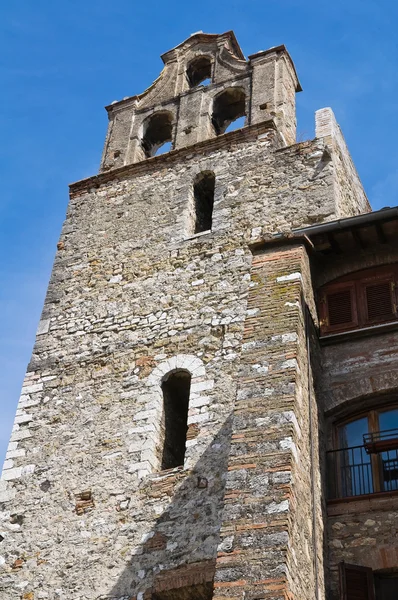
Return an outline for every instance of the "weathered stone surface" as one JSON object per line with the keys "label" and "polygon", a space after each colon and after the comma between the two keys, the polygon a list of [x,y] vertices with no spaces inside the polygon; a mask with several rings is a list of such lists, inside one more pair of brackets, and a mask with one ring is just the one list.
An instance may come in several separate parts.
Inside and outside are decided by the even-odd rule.
{"label": "weathered stone surface", "polygon": [[[164,56],[165,68],[160,78],[143,94],[109,106],[110,123],[100,175],[71,185],[71,197],[56,256],[34,349],[24,383],[0,488],[2,551],[0,589],[3,600],[38,598],[78,600],[148,600],[153,593],[158,600],[195,595],[208,600],[213,580],[215,597],[312,600],[317,587],[324,598],[322,543],[325,519],[321,472],[323,410],[339,402],[342,360],[332,348],[320,351],[306,321],[307,308],[317,323],[307,246],[288,239],[292,229],[367,212],[370,208],[330,108],[317,114],[317,137],[295,145],[294,95],[299,85],[289,56],[283,46],[244,59],[232,32],[219,36],[196,35]],[[161,471],[160,446],[164,428],[162,386],[165,376],[181,369],[191,374],[185,465]],[[246,127],[217,137],[211,122],[211,104],[220,91],[236,86],[246,91]],[[173,113],[174,151],[143,160],[142,127],[146,117],[159,109]],[[194,207],[193,184],[198,174],[210,171],[216,176],[211,231],[192,233]],[[206,53],[212,59],[213,81],[208,87],[187,88],[186,68],[191,60]],[[346,550],[339,531],[330,535],[333,566]],[[374,542],[378,518],[363,521],[368,545]],[[279,247],[257,249],[279,231],[286,235]],[[321,381],[318,407],[312,379]],[[324,387],[331,381],[334,392],[325,400]],[[319,363],[323,362],[329,373],[322,380]],[[307,351],[307,335],[311,336],[311,361]],[[319,282],[324,274],[311,275]]]}

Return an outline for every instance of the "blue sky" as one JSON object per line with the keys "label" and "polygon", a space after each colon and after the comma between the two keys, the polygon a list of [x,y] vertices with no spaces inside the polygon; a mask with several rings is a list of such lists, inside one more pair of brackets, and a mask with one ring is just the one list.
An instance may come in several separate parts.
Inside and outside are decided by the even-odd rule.
{"label": "blue sky", "polygon": [[1,367],[0,406],[0,463],[5,451],[24,373],[30,356],[68,198],[68,183],[97,173],[108,121],[103,106],[115,100],[142,92],[158,75],[162,67],[160,55],[182,41],[197,30],[218,34],[233,28],[245,55],[284,43],[292,55],[304,91],[297,96],[298,140],[314,137],[314,110],[326,106],[332,107],[342,128],[359,173],[374,209],[398,204],[398,146],[396,142],[398,118],[398,46],[397,41],[398,3],[392,0],[382,2],[370,0],[245,0],[204,0],[200,2],[119,0],[113,3],[103,0],[21,0],[2,4],[0,11],[0,257],[0,363]]}

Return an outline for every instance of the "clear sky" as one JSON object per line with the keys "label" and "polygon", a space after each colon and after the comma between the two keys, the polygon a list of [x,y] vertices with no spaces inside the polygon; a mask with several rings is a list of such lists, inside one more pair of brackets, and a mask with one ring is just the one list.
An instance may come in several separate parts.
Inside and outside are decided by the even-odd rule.
{"label": "clear sky", "polygon": [[234,29],[245,56],[283,43],[291,53],[304,91],[298,95],[298,140],[314,138],[314,110],[327,106],[332,107],[342,128],[359,173],[374,209],[398,204],[398,148],[397,141],[398,107],[397,43],[398,3],[394,0],[227,0],[175,1],[99,0],[21,0],[2,3],[0,10],[0,257],[0,355],[1,375],[0,398],[0,463],[5,451],[24,374],[31,352],[68,198],[68,183],[97,173],[107,125],[106,104],[143,91],[158,75],[163,65],[159,56],[199,30],[209,33],[219,33]]}

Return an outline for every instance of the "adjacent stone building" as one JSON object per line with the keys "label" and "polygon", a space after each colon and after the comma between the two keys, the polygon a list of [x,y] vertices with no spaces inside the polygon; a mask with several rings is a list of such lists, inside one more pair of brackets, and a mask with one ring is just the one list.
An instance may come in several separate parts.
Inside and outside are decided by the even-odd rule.
{"label": "adjacent stone building", "polygon": [[[232,32],[213,36],[199,32],[163,56],[164,70],[148,91],[108,106],[109,127],[99,174],[70,186],[70,201],[0,483],[0,593],[2,600],[286,600],[389,599],[398,597],[398,421],[397,208],[372,212],[331,109],[317,110],[315,139],[296,144],[295,93],[301,90],[292,60],[283,45],[245,58]],[[230,130],[238,119],[245,119],[240,129]]]}

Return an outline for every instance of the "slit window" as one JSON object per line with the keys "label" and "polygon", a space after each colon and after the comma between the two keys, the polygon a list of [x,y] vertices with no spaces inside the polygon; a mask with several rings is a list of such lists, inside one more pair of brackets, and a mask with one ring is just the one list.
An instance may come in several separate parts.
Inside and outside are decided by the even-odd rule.
{"label": "slit window", "polygon": [[215,174],[209,171],[206,171],[199,174],[195,179],[193,189],[194,200],[195,218],[194,233],[198,233],[210,230],[212,226],[212,219],[214,202],[215,180]]}
{"label": "slit window", "polygon": [[210,58],[205,56],[202,56],[195,59],[188,65],[187,72],[187,77],[189,84],[191,88],[195,87],[199,85],[207,85],[211,83],[212,73],[212,66]]}
{"label": "slit window", "polygon": [[162,383],[163,401],[162,435],[161,454],[161,469],[163,470],[183,466],[185,456],[189,397],[190,393],[191,377],[190,372],[183,370],[179,370],[166,375]]}
{"label": "slit window", "polygon": [[217,96],[214,100],[212,118],[212,124],[217,135],[219,135],[232,130],[232,128],[236,128],[244,126],[245,118],[242,123],[240,120],[236,127],[231,126],[238,120],[246,116],[246,101],[244,91],[240,88],[233,87],[226,90]]}
{"label": "slit window", "polygon": [[367,269],[338,279],[321,288],[319,295],[320,334],[336,333],[379,324],[397,320],[397,309],[396,286],[398,279],[398,265],[390,265],[376,269]]}
{"label": "slit window", "polygon": [[172,149],[172,115],[167,112],[162,112],[160,113],[155,113],[144,122],[144,128],[142,142],[142,147],[147,158],[167,152]]}

